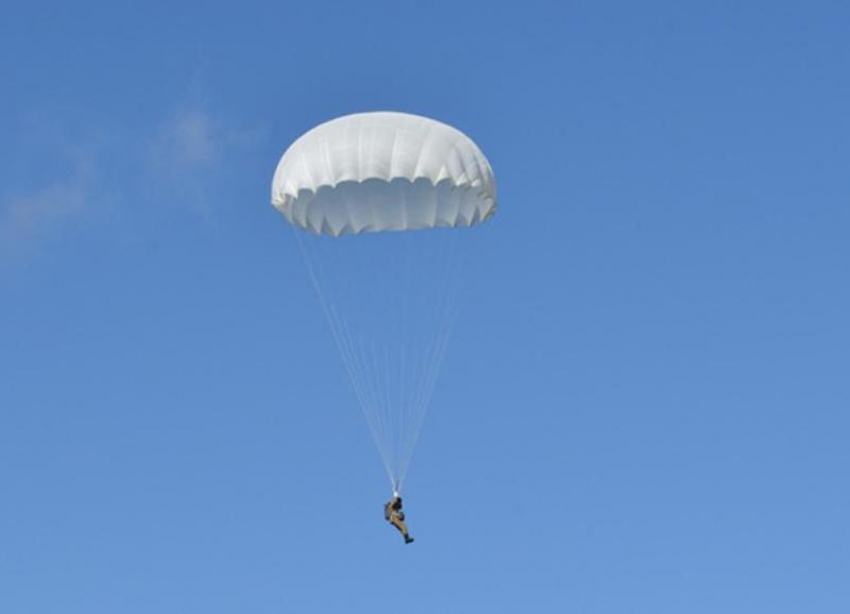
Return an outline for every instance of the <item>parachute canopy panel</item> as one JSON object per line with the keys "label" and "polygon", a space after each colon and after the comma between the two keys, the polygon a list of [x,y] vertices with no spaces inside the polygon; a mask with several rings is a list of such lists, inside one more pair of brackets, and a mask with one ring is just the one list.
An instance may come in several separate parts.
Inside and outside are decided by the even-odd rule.
{"label": "parachute canopy panel", "polygon": [[320,125],[304,134],[289,147],[278,164],[272,184],[272,203],[294,225],[318,234],[338,235],[442,227],[470,226],[488,220],[496,210],[496,184],[489,162],[471,139],[456,129],[432,119],[396,112],[375,112],[345,116]]}

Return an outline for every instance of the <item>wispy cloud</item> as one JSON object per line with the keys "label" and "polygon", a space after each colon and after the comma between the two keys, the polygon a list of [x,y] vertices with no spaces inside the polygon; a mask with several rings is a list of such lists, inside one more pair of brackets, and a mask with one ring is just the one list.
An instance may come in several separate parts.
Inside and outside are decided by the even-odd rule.
{"label": "wispy cloud", "polygon": [[7,193],[0,200],[0,256],[30,251],[38,246],[52,234],[86,214],[89,209],[94,192],[94,163],[89,153],[79,149],[68,155],[70,168],[64,176],[51,180],[41,187],[27,191]]}
{"label": "wispy cloud", "polygon": [[182,173],[212,166],[220,162],[223,149],[228,138],[227,130],[209,112],[199,109],[191,109],[182,111],[162,124],[151,144],[150,152],[159,168],[168,170],[173,173]]}
{"label": "wispy cloud", "polygon": [[[227,169],[239,166],[233,163],[235,158],[247,155],[262,139],[263,131],[239,127],[219,113],[215,113],[206,106],[180,104],[172,114],[158,122],[134,125],[132,132],[100,126],[92,127],[85,137],[70,138],[64,127],[37,117],[26,121],[27,141],[20,144],[36,166],[46,157],[51,159],[45,181],[30,180],[28,185],[0,187],[0,259],[15,253],[29,254],[69,229],[103,214],[102,207],[107,206],[118,212],[116,219],[145,215],[149,208],[131,207],[135,199],[148,197],[162,206],[182,206],[204,217],[213,217],[216,205],[222,202],[220,192],[227,189]],[[27,174],[37,177],[34,167]],[[144,225],[134,223],[135,230]]]}
{"label": "wispy cloud", "polygon": [[218,188],[220,175],[224,169],[226,159],[251,146],[259,140],[261,132],[255,129],[243,129],[228,123],[203,106],[182,108],[160,125],[149,142],[148,153],[149,166],[156,180],[186,205],[202,213],[207,213],[215,200],[215,192]]}

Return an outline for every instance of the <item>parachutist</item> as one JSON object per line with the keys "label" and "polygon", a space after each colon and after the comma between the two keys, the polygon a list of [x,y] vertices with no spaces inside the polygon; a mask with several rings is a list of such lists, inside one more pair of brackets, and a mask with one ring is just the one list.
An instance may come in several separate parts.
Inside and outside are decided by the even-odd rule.
{"label": "parachutist", "polygon": [[397,528],[404,538],[406,544],[412,543],[415,540],[409,536],[408,529],[404,521],[405,515],[402,509],[402,499],[398,493],[394,493],[392,500],[385,504],[384,509],[384,515],[386,520],[391,524]]}
{"label": "parachutist", "polygon": [[[397,112],[377,112],[346,115],[323,123],[305,132],[286,149],[277,165],[272,182],[272,203],[296,230],[294,234],[356,396],[390,480],[393,497],[384,507],[385,519],[401,533],[407,544],[412,542],[405,524],[399,492],[425,417],[460,304],[458,271],[462,230],[447,229],[483,225],[497,210],[496,180],[488,160],[472,139],[453,127],[430,118]],[[322,236],[308,240],[306,234]]]}

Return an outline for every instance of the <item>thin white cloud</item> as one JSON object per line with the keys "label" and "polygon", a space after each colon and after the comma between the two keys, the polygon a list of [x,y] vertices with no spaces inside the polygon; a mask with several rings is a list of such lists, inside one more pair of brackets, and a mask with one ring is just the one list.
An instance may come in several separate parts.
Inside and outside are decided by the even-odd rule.
{"label": "thin white cloud", "polygon": [[30,251],[39,245],[64,226],[86,214],[89,208],[93,192],[93,173],[94,169],[90,155],[78,149],[70,155],[70,169],[64,177],[52,180],[42,187],[28,191],[6,194],[0,198],[0,256],[6,257],[12,254]]}
{"label": "thin white cloud", "polygon": [[149,142],[148,151],[149,166],[156,181],[177,200],[201,213],[207,213],[215,200],[215,193],[226,158],[256,143],[260,137],[260,131],[236,128],[202,107],[184,107],[160,125]]}
{"label": "thin white cloud", "polygon": [[183,111],[167,121],[161,126],[151,144],[151,153],[157,166],[168,169],[175,174],[210,167],[220,162],[222,154],[227,138],[227,132],[207,111],[196,109]]}
{"label": "thin white cloud", "polygon": [[30,118],[27,122],[28,141],[22,144],[35,164],[45,156],[50,157],[52,171],[41,186],[17,188],[6,186],[0,194],[0,259],[16,253],[31,253],[72,226],[102,213],[101,206],[116,206],[130,216],[144,214],[145,208],[130,209],[128,198],[147,198],[167,206],[182,205],[205,217],[210,215],[216,202],[221,202],[220,192],[226,185],[227,161],[251,151],[262,138],[263,131],[236,127],[204,106],[183,104],[170,116],[146,131],[149,136],[140,138],[119,130],[91,129],[85,138],[71,139],[63,126]]}

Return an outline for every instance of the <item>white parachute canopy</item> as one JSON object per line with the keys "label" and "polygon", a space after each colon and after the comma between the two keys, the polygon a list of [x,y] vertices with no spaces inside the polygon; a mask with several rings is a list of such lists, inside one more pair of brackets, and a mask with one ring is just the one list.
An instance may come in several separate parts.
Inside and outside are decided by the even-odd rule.
{"label": "white parachute canopy", "polygon": [[401,113],[380,112],[350,115],[330,121],[311,130],[298,139],[284,154],[275,173],[272,191],[272,203],[292,224],[319,233],[337,236],[342,234],[442,227],[469,226],[488,219],[496,209],[495,181],[489,163],[473,141],[454,128],[430,119]]}
{"label": "white parachute canopy", "polygon": [[378,112],[345,116],[320,125],[304,134],[287,149],[276,168],[272,188],[272,203],[293,225],[313,282],[372,435],[394,490],[400,492],[457,314],[459,289],[458,228],[476,225],[490,218],[496,210],[496,183],[489,163],[474,142],[456,129],[431,119],[402,113]]}

